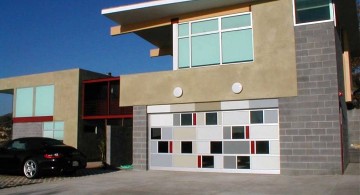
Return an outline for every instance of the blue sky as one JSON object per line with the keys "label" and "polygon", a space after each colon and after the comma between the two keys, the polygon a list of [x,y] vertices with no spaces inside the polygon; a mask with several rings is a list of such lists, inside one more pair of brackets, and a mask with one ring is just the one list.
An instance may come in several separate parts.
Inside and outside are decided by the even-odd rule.
{"label": "blue sky", "polygon": [[[122,35],[113,37],[109,35],[110,27],[116,24],[101,14],[101,10],[105,8],[114,7],[122,5],[144,2],[146,0],[0,0],[0,6],[1,10],[0,15],[0,79],[10,77],[39,73],[76,68],[80,68],[103,73],[112,72],[113,75],[120,75],[153,71],[170,70],[172,66],[170,57],[152,58],[149,57],[149,50],[155,47],[141,38],[133,34]],[[11,103],[11,96],[7,95],[0,95],[0,115],[6,113],[11,112],[12,108]]]}

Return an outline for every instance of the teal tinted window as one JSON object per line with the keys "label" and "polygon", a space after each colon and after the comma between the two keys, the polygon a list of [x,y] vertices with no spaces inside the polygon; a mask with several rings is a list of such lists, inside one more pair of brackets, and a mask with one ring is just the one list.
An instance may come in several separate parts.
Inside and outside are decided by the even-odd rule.
{"label": "teal tinted window", "polygon": [[50,86],[44,86],[36,87],[35,112],[35,116],[51,116],[53,115],[54,107],[54,86],[52,85]]}
{"label": "teal tinted window", "polygon": [[252,61],[254,60],[253,47],[252,18],[250,13],[244,13],[246,14],[228,16],[202,21],[197,21],[179,24],[178,29],[178,51],[177,62],[178,68],[188,68],[201,66],[216,65]]}
{"label": "teal tinted window", "polygon": [[43,137],[53,138],[53,136],[54,138],[53,131],[43,131]]}
{"label": "teal tinted window", "polygon": [[54,126],[53,128],[53,122],[44,122],[43,127],[45,132],[46,129],[46,131],[51,130],[53,130]]}
{"label": "teal tinted window", "polygon": [[209,35],[205,35],[197,36],[192,38],[192,66],[200,66],[209,65],[220,64],[220,55],[219,38],[219,34],[207,34]]}
{"label": "teal tinted window", "polygon": [[180,24],[178,28],[178,36],[180,37],[184,36],[188,36],[189,34],[189,24],[187,23],[183,23],[185,24]]}
{"label": "teal tinted window", "polygon": [[331,20],[333,16],[332,15],[333,11],[332,9],[331,0],[295,0],[296,24],[302,23],[313,22],[327,20]]}
{"label": "teal tinted window", "polygon": [[60,131],[58,130],[63,131],[64,129],[64,122],[54,122],[54,130],[57,130]]}
{"label": "teal tinted window", "polygon": [[179,39],[179,51],[178,64],[179,68],[186,68],[190,66],[190,53],[189,48],[189,38],[181,38],[183,39]]}
{"label": "teal tinted window", "polygon": [[52,138],[59,140],[64,140],[64,131],[54,131],[54,137]]}
{"label": "teal tinted window", "polygon": [[62,122],[44,122],[43,125],[43,137],[47,137],[52,138],[59,140],[64,140],[64,122],[60,121]]}
{"label": "teal tinted window", "polygon": [[228,29],[243,27],[251,26],[251,19],[250,14],[244,14],[246,15],[242,15],[227,17],[222,19],[222,28],[223,30]]}
{"label": "teal tinted window", "polygon": [[222,33],[222,51],[223,63],[232,63],[237,62],[252,61],[253,59],[253,46],[252,33],[252,29],[244,29],[246,30],[231,31]]}
{"label": "teal tinted window", "polygon": [[218,30],[218,19],[212,19],[214,20],[210,20],[197,22],[192,23],[192,28],[191,33],[193,34],[209,32],[216,31]]}
{"label": "teal tinted window", "polygon": [[23,88],[21,89],[17,89],[16,92],[15,112],[15,116],[18,117],[28,117],[33,116],[33,88]]}

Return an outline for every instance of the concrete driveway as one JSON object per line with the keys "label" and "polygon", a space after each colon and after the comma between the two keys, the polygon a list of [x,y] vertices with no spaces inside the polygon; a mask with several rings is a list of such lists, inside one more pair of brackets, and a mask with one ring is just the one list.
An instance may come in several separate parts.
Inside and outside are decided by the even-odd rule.
{"label": "concrete driveway", "polygon": [[235,174],[213,173],[172,172],[168,171],[117,171],[117,172],[52,182],[4,189],[0,190],[0,194],[71,194],[75,195],[88,194],[314,194],[318,195],[325,194],[333,194],[360,195],[360,175],[318,176],[293,176],[271,175],[253,175]]}

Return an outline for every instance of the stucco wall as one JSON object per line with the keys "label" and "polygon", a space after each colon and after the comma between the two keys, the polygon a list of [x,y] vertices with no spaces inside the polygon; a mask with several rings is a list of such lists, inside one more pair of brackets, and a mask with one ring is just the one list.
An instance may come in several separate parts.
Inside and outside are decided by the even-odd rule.
{"label": "stucco wall", "polygon": [[[292,14],[292,1],[284,0],[263,3],[255,4],[251,6],[253,16],[254,60],[253,62],[237,64],[195,68],[133,75],[125,75],[121,77],[120,90],[120,106],[144,105],[165,104],[197,102],[207,102],[231,100],[238,100],[297,96],[295,52],[293,21]],[[233,83],[240,82],[243,86],[243,91],[239,94],[234,94],[231,89]],[[173,96],[173,91],[175,87],[181,87],[183,90],[183,95],[180,99]]]}

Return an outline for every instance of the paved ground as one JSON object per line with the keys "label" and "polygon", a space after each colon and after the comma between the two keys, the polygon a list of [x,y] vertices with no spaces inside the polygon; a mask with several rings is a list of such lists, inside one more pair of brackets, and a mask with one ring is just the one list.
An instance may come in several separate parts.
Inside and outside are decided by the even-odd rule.
{"label": "paved ground", "polygon": [[65,179],[53,182],[36,184],[4,189],[0,190],[0,194],[7,194],[12,195],[19,194],[74,194],[78,195],[87,194],[182,194],[295,194],[336,195],[340,194],[353,195],[360,195],[360,175],[311,176],[293,176],[271,175],[230,174],[222,173],[204,173],[182,172],[158,171],[118,171],[105,174],[94,175],[72,179]]}
{"label": "paved ground", "polygon": [[[1,173],[0,176],[0,189],[14,187],[20,186],[27,185],[42,183],[47,183],[64,180],[67,179],[75,179],[83,177],[92,175],[96,175],[108,173],[116,171],[116,170],[105,169],[99,168],[87,168],[89,169],[79,170],[76,174],[69,176],[58,176],[50,175],[46,176],[36,179],[28,179],[23,176],[14,174],[7,174]],[[0,193],[1,195],[1,190]]]}
{"label": "paved ground", "polygon": [[69,176],[56,176],[52,175],[44,176],[40,178],[36,179],[28,179],[21,175],[17,174],[0,173],[0,189],[15,187],[19,186],[35,184],[42,183],[46,183],[63,180],[67,179],[71,179],[78,178],[86,176],[103,174],[113,172],[118,170],[107,169],[103,169],[102,167],[102,163],[100,162],[89,162],[86,169],[77,171],[76,174]]}

